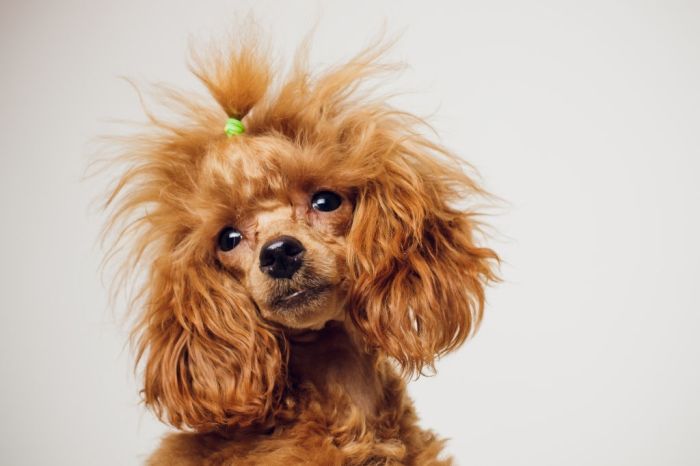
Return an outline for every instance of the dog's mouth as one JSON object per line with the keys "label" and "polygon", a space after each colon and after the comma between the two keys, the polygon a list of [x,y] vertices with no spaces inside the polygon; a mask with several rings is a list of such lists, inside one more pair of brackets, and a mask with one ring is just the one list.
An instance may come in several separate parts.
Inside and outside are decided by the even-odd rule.
{"label": "dog's mouth", "polygon": [[308,287],[296,288],[291,288],[282,292],[275,296],[270,300],[270,307],[279,310],[286,310],[309,306],[314,302],[325,297],[330,289],[330,285],[326,284],[322,284]]}

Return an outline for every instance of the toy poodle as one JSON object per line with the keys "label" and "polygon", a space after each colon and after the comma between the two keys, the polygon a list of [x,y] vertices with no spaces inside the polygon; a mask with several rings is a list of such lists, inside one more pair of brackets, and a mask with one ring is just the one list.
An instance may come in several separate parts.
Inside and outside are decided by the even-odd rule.
{"label": "toy poodle", "polygon": [[485,288],[495,277],[498,255],[479,243],[478,213],[464,204],[485,194],[457,157],[426,135],[424,120],[393,107],[374,92],[375,77],[393,69],[380,61],[386,46],[371,46],[343,65],[310,73],[305,46],[285,73],[277,72],[256,37],[247,37],[226,51],[215,49],[193,55],[192,70],[211,95],[201,99],[163,85],[158,92],[168,111],[164,118],[149,110],[146,128],[121,139],[121,154],[115,158],[123,169],[106,204],[111,211],[108,229],[116,234],[113,253],[128,247],[122,271],[127,277],[142,271],[135,304],[134,336],[144,382],[142,397],[159,418],[181,431],[167,435],[147,465],[452,465],[442,452],[444,441],[420,426],[404,382],[434,367],[436,359],[460,346],[475,331],[483,313]]}

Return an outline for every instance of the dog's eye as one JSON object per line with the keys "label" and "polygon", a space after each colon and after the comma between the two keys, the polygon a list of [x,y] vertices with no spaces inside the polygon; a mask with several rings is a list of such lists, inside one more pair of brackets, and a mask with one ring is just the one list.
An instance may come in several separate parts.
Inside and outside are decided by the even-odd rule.
{"label": "dog's eye", "polygon": [[226,227],[219,233],[218,242],[218,246],[220,250],[225,251],[229,251],[236,247],[240,242],[242,238],[242,235],[239,231],[232,227]]}
{"label": "dog's eye", "polygon": [[316,210],[324,212],[328,212],[336,210],[340,206],[342,202],[342,197],[336,193],[329,191],[320,191],[313,195],[311,201],[312,207]]}

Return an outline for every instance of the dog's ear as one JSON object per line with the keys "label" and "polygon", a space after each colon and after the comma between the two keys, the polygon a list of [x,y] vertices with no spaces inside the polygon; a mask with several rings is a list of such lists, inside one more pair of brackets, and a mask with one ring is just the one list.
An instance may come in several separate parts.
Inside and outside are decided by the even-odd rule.
{"label": "dog's ear", "polygon": [[185,262],[181,265],[164,257],[153,265],[146,290],[148,296],[145,310],[136,331],[139,339],[139,357],[146,359],[144,374],[145,384],[143,393],[146,404],[152,407],[159,417],[176,427],[187,427],[202,431],[225,425],[242,426],[264,420],[271,412],[279,395],[282,358],[277,338],[260,320],[253,304],[238,284],[228,275],[211,266]]}
{"label": "dog's ear", "polygon": [[478,229],[475,212],[457,207],[456,203],[484,193],[461,169],[457,160],[444,150],[415,133],[401,128],[410,128],[411,121],[403,121],[407,116],[397,115],[398,121],[390,115],[386,127],[379,120],[360,132],[363,150],[375,159],[373,170],[357,194],[353,222],[348,239],[348,260],[351,283],[349,310],[354,321],[371,343],[395,359],[407,373],[416,373],[433,364],[435,358],[458,347],[475,329],[481,319],[484,303],[484,288],[488,281],[496,278],[493,268],[498,259],[492,250],[476,245],[475,234]]}

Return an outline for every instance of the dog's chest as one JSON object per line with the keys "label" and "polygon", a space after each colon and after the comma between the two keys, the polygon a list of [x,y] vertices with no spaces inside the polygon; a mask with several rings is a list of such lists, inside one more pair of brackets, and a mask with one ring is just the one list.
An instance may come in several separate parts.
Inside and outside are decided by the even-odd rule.
{"label": "dog's chest", "polygon": [[[327,332],[314,342],[293,345],[290,357],[290,376],[296,385],[301,386],[312,384],[320,397],[320,404],[350,403],[369,419],[374,418],[382,396],[382,385],[375,364],[374,358],[360,350],[342,329]],[[327,406],[334,409],[338,406]]]}

